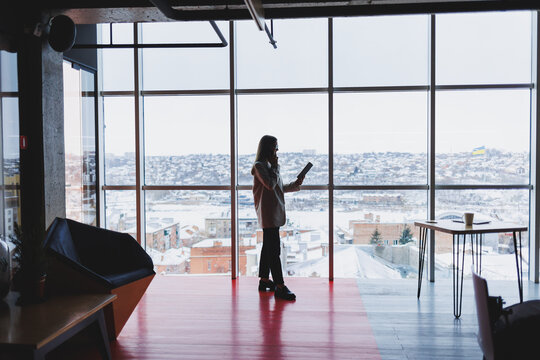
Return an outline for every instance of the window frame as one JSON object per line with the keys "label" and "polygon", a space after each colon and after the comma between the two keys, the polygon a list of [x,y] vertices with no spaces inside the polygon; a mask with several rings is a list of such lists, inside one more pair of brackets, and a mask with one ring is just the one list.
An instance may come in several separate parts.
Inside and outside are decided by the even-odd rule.
{"label": "window frame", "polygon": [[[529,212],[529,220],[531,228],[535,223],[534,214],[540,213],[537,209],[540,200],[534,189],[537,182],[536,161],[536,141],[539,133],[535,124],[538,117],[537,103],[540,96],[536,90],[537,79],[538,25],[538,12],[531,11],[533,22],[532,36],[534,40],[531,54],[533,66],[533,78],[530,83],[491,84],[437,85],[435,79],[436,53],[436,14],[426,14],[429,19],[428,59],[429,83],[425,85],[334,87],[333,78],[333,19],[328,18],[328,86],[313,88],[265,88],[249,89],[236,87],[236,66],[235,21],[229,21],[229,74],[230,82],[229,90],[213,89],[190,91],[186,90],[142,91],[140,87],[141,83],[138,42],[138,24],[133,25],[134,37],[133,51],[135,91],[100,91],[100,97],[126,95],[133,96],[135,100],[136,152],[136,183],[123,186],[108,185],[102,182],[101,191],[110,190],[137,190],[137,239],[144,247],[144,192],[154,190],[228,190],[231,194],[231,276],[233,280],[239,276],[238,261],[238,211],[237,196],[240,191],[253,189],[251,185],[239,185],[237,181],[237,171],[238,163],[237,146],[238,132],[236,96],[246,94],[320,93],[328,95],[328,183],[302,186],[304,191],[321,190],[328,191],[328,224],[330,229],[334,229],[334,190],[425,190],[427,198],[427,212],[430,219],[435,218],[435,191],[442,190],[480,189],[484,190],[527,189],[531,197]],[[471,90],[476,89],[529,89],[531,93],[531,114],[530,179],[528,184],[445,185],[435,183],[435,132],[436,122],[435,109],[436,105],[435,98],[438,91]],[[408,92],[413,91],[426,91],[428,95],[427,134],[427,184],[386,185],[334,185],[334,168],[333,99],[335,93],[389,92],[388,91]],[[230,185],[196,185],[192,186],[178,185],[173,186],[151,185],[144,185],[143,179],[144,167],[144,132],[141,107],[143,96],[175,95],[188,96],[196,94],[227,94],[230,99],[230,137],[231,181]],[[537,282],[539,277],[539,231],[530,232],[531,262],[537,264],[529,267],[529,277]],[[429,243],[428,280],[435,281],[434,236],[430,231]],[[334,233],[329,231],[329,280],[333,280]],[[105,162],[99,161],[100,167]],[[102,125],[99,134],[102,136]]]}

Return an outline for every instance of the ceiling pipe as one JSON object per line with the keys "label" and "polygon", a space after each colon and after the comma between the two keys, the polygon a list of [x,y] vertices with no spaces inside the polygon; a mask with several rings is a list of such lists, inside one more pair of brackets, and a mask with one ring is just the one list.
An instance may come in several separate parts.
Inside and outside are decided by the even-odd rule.
{"label": "ceiling pipe", "polygon": [[272,30],[270,31],[267,26],[264,15],[264,9],[261,0],[244,0],[244,2],[249,11],[252,18],[255,22],[257,26],[260,31],[265,31],[269,39],[269,43],[276,49],[277,47],[276,42],[273,37],[273,20],[271,20],[271,26]]}
{"label": "ceiling pipe", "polygon": [[[184,12],[173,8],[167,0],[150,0],[150,2],[156,6],[166,17],[177,21],[181,20],[185,21],[186,19]],[[228,43],[217,25],[214,20],[209,20],[210,24],[220,39],[223,47],[227,47]]]}
{"label": "ceiling pipe", "polygon": [[274,40],[273,35],[273,20],[271,20],[271,30],[270,32],[265,22],[264,25],[264,29],[270,41],[269,40],[270,44],[276,49],[277,47],[276,43],[278,42]]}
{"label": "ceiling pipe", "polygon": [[244,2],[249,11],[252,18],[255,22],[259,30],[260,31],[264,30],[265,25],[264,9],[262,5],[262,1],[260,0],[244,0]]}

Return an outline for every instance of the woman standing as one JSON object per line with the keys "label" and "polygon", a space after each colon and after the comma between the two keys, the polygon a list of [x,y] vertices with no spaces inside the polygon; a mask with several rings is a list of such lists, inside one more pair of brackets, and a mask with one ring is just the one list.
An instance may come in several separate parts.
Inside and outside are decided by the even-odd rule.
{"label": "woman standing", "polygon": [[[254,164],[251,172],[254,177],[253,191],[255,208],[257,213],[259,225],[263,228],[263,245],[261,253],[259,268],[259,291],[275,291],[275,297],[288,300],[295,300],[296,296],[286,287],[284,283],[280,258],[280,242],[279,227],[286,223],[284,192],[299,191],[304,178],[302,177],[291,183],[283,185],[280,175],[277,155],[278,147],[277,139],[267,134],[260,139]],[[274,281],[269,279],[270,270]]]}

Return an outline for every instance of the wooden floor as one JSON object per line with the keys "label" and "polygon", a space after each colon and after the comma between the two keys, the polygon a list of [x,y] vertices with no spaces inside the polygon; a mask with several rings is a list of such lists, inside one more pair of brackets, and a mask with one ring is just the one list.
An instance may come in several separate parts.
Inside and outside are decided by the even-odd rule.
{"label": "wooden floor", "polygon": [[[113,359],[232,359],[236,360],[245,359],[380,359],[375,340],[354,279],[337,280],[332,283],[325,279],[309,278],[287,278],[287,284],[298,296],[294,302],[275,299],[272,292],[257,292],[258,278],[243,278],[233,281],[223,277],[170,277],[156,276],[140,303],[115,343],[111,344]],[[73,352],[59,350],[49,358],[57,359],[75,356]],[[99,358],[94,352],[85,350],[77,358]]]}
{"label": "wooden floor", "polygon": [[[157,276],[153,282],[116,342],[111,343],[113,359],[348,359],[482,359],[476,338],[477,327],[471,280],[466,280],[464,285],[463,312],[461,319],[457,320],[453,316],[451,280],[442,279],[434,283],[424,282],[421,299],[416,298],[416,280],[367,280],[337,279],[331,284],[326,279],[306,278],[287,278],[287,283],[299,298],[294,302],[275,300],[272,293],[258,293],[256,278],[243,278],[233,281],[223,277],[167,277]],[[96,350],[71,346],[67,344],[46,359],[99,359]],[[501,295],[510,305],[518,301],[516,281],[489,281],[490,294]],[[524,290],[525,299],[540,298],[539,285],[527,284]]]}
{"label": "wooden floor", "polygon": [[[477,342],[477,322],[472,279],[464,279],[463,293],[462,316],[457,320],[453,314],[452,279],[440,279],[433,283],[424,281],[420,298],[416,298],[417,280],[358,280],[358,285],[364,306],[368,314],[369,321],[376,338],[379,351],[383,360],[411,359],[428,360],[482,359],[482,354]],[[517,281],[501,281],[489,280],[488,285],[489,294],[502,296],[507,306],[519,302]],[[524,282],[524,299],[540,299],[539,284]]]}

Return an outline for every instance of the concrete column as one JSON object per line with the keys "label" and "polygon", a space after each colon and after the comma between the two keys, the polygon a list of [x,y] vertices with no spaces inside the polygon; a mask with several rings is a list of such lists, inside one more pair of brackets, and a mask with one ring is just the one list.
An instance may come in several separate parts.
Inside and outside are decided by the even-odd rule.
{"label": "concrete column", "polygon": [[21,219],[23,232],[34,233],[46,230],[55,217],[65,217],[65,176],[63,84],[62,54],[51,49],[47,42],[30,34],[24,34],[19,38],[18,45],[19,110],[20,135],[27,138],[27,149],[21,149],[20,160],[21,186]]}

